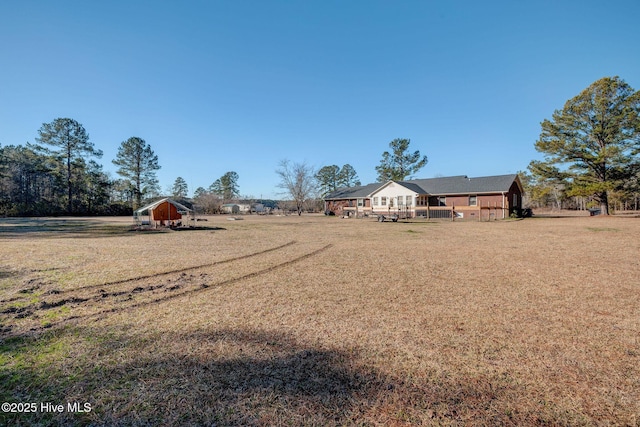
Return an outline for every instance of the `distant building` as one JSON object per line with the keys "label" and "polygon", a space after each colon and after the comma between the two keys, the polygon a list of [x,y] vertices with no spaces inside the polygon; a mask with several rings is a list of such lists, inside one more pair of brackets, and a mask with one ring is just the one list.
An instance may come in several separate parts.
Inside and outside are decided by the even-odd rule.
{"label": "distant building", "polygon": [[244,214],[251,213],[252,208],[250,203],[229,203],[221,206],[222,213],[231,214]]}
{"label": "distant building", "polygon": [[523,187],[517,174],[470,178],[466,176],[459,176],[378,183],[355,187],[338,189],[325,197],[325,212],[343,216],[396,215],[404,217],[450,218],[454,217],[468,219],[495,219],[508,217],[513,213],[520,214],[522,206]]}

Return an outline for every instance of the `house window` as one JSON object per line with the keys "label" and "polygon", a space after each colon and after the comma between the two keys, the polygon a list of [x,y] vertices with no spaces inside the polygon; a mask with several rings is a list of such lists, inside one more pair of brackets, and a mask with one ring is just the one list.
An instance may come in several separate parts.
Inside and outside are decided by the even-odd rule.
{"label": "house window", "polygon": [[405,198],[406,200],[406,206],[411,206],[412,204],[412,196],[407,195]]}
{"label": "house window", "polygon": [[446,206],[446,198],[445,196],[441,196],[439,197],[438,198],[438,205],[441,206]]}
{"label": "house window", "polygon": [[382,206],[386,206],[387,202],[387,198],[383,196],[382,198],[381,196],[381,204]]}
{"label": "house window", "polygon": [[373,205],[376,206],[378,205],[378,197],[373,197]]}
{"label": "house window", "polygon": [[513,196],[513,207],[517,207],[518,205],[518,195],[514,193]]}
{"label": "house window", "polygon": [[364,205],[364,199],[360,198],[358,199],[357,200],[357,206],[359,207],[363,207]]}
{"label": "house window", "polygon": [[389,207],[394,207],[394,199],[395,198],[391,197],[389,199]]}
{"label": "house window", "polygon": [[403,204],[403,196],[398,196],[397,199],[398,205],[400,208]]}
{"label": "house window", "polygon": [[473,195],[474,196],[469,196],[469,206],[477,206],[477,196]]}

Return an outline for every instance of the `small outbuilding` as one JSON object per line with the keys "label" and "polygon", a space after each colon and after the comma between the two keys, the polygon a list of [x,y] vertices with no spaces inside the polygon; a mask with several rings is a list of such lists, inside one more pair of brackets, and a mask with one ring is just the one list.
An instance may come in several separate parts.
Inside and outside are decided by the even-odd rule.
{"label": "small outbuilding", "polygon": [[223,204],[221,207],[222,212],[228,214],[239,214],[240,212],[240,205],[231,203],[227,204]]}
{"label": "small outbuilding", "polygon": [[[183,216],[188,218],[193,215],[193,210],[174,200],[169,198],[164,198],[139,209],[134,212],[134,219],[138,225],[149,225],[154,227],[165,226],[174,227],[183,225]],[[145,215],[149,219],[144,220]]]}

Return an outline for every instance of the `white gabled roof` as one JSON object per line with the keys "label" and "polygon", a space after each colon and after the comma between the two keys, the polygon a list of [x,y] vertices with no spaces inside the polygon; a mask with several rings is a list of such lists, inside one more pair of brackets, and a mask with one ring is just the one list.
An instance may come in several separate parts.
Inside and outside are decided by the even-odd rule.
{"label": "white gabled roof", "polygon": [[420,194],[424,191],[419,187],[411,182],[401,181],[395,181],[391,180],[383,184],[369,195],[370,197],[374,195],[393,184],[400,186],[404,188],[417,194]]}
{"label": "white gabled roof", "polygon": [[180,210],[191,212],[193,209],[188,208],[180,203],[172,199],[168,198],[164,198],[154,202],[148,205],[138,209],[133,213],[137,214],[141,214],[146,211],[152,210],[159,205],[163,203],[168,202],[176,207]]}

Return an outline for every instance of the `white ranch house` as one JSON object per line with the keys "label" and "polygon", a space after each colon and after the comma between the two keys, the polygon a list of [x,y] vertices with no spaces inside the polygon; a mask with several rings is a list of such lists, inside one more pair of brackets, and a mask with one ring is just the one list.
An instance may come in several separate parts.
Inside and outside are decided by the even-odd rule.
{"label": "white ranch house", "polygon": [[459,176],[369,184],[370,185],[348,188],[343,188],[331,193],[325,197],[325,212],[343,216],[396,215],[403,217],[451,218],[474,219],[498,219],[507,217],[514,212],[519,213],[522,208],[523,187],[517,174],[470,178],[466,176]]}

